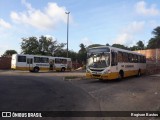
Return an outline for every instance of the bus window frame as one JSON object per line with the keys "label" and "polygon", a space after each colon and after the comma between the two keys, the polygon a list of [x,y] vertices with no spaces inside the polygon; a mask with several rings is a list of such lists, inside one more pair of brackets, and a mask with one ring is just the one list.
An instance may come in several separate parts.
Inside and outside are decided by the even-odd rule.
{"label": "bus window frame", "polygon": [[[118,62],[117,55],[118,55],[117,52],[111,51],[111,66],[117,66]],[[114,60],[113,58],[114,56]]]}
{"label": "bus window frame", "polygon": [[[25,62],[26,63],[27,62],[26,58],[27,60],[27,57],[23,55],[18,55],[17,57],[17,61],[20,62]],[[25,59],[23,58],[24,59],[21,58],[20,60],[20,57],[25,57]],[[25,61],[22,61],[23,60]]]}

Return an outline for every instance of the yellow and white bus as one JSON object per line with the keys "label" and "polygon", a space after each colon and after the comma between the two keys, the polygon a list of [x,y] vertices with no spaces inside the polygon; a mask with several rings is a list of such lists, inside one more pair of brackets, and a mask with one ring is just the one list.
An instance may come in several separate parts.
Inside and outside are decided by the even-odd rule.
{"label": "yellow and white bus", "polygon": [[131,51],[108,46],[99,46],[101,47],[97,47],[89,48],[87,51],[87,60],[86,73],[86,77],[89,78],[93,78],[105,80],[110,80],[119,78],[121,79],[125,77],[137,75],[138,76],[145,73],[146,67],[146,58],[144,55]]}
{"label": "yellow and white bus", "polygon": [[13,54],[12,56],[11,65],[11,69],[18,70],[29,70],[31,72],[39,72],[40,70],[44,71],[42,70],[53,70],[65,72],[63,71],[67,70],[71,70],[72,68],[72,62],[71,58],[60,57],[44,56],[35,55],[21,54]]}

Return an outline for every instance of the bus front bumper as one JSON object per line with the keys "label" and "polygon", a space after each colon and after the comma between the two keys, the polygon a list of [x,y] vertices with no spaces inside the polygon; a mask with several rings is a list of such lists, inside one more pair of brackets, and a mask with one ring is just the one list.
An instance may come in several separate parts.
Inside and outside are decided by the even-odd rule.
{"label": "bus front bumper", "polygon": [[107,74],[92,74],[88,72],[87,74],[86,72],[86,78],[99,79],[109,79],[109,75]]}
{"label": "bus front bumper", "polygon": [[110,80],[117,79],[119,74],[116,72],[103,74],[93,74],[89,72],[86,72],[86,78],[95,79],[108,80]]}

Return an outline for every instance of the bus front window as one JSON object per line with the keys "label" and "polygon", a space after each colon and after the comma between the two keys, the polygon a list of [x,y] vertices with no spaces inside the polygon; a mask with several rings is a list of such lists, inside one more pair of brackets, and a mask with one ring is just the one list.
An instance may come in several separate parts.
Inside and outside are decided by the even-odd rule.
{"label": "bus front window", "polygon": [[102,53],[102,54],[100,53],[98,54],[92,54],[89,56],[88,57],[88,67],[91,68],[89,67],[94,68],[104,68],[109,66],[110,64],[110,54],[108,53],[104,53],[106,54]]}

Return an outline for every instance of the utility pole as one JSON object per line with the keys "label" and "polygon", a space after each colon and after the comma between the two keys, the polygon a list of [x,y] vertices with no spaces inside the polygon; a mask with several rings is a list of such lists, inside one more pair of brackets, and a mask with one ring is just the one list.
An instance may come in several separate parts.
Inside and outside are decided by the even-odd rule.
{"label": "utility pole", "polygon": [[67,58],[68,56],[68,38],[69,34],[68,36],[69,32],[69,16],[70,12],[65,12],[67,15]]}

